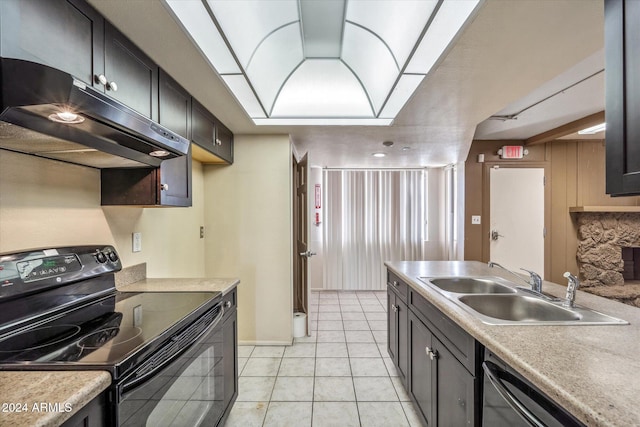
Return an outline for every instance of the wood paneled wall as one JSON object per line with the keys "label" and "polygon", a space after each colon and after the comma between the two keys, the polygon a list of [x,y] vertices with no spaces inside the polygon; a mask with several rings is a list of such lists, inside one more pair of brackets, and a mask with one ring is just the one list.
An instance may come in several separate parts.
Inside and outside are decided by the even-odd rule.
{"label": "wood paneled wall", "polygon": [[[520,166],[546,165],[547,175],[547,190],[550,194],[546,199],[550,205],[546,207],[547,239],[545,259],[546,265],[545,279],[559,283],[565,283],[562,274],[566,271],[577,273],[576,253],[577,243],[577,228],[575,220],[569,213],[569,208],[575,206],[603,206],[640,205],[640,197],[611,197],[605,194],[605,161],[604,140],[590,140],[576,141],[556,140],[549,143],[527,147],[531,153],[524,159],[519,161],[502,161],[496,154],[498,149],[504,145],[520,145],[522,141],[473,141],[465,166],[465,259],[470,260],[489,261],[488,245],[490,237],[484,231],[484,226],[471,225],[471,215],[483,215],[482,222],[488,225],[490,212],[483,212],[483,206],[487,206],[488,192],[487,174],[483,170],[495,164],[512,165],[516,163]],[[477,156],[481,153],[485,155],[485,163],[477,163]]]}

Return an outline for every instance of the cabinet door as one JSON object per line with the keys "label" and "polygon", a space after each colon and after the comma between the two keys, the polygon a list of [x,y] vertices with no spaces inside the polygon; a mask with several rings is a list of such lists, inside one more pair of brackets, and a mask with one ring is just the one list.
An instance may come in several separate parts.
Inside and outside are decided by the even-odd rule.
{"label": "cabinet door", "polygon": [[408,310],[407,305],[398,298],[397,303],[398,310],[397,315],[397,323],[398,327],[397,332],[397,353],[398,365],[397,363],[399,377],[406,388],[409,358],[408,353],[409,349],[408,336]]}
{"label": "cabinet door", "polygon": [[434,336],[432,348],[436,355],[438,368],[437,375],[437,415],[439,427],[458,427],[475,425],[475,408],[474,393],[476,380],[441,342]]}
{"label": "cabinet door", "polygon": [[192,169],[191,146],[188,152],[185,156],[183,156],[163,161],[160,167],[160,205],[167,206],[178,206],[187,207],[192,205]]}
{"label": "cabinet door", "polygon": [[104,65],[104,75],[108,81],[105,87],[107,94],[129,107],[157,122],[158,76],[158,66],[113,26],[109,22],[105,22]]}
{"label": "cabinet door", "polygon": [[191,138],[194,143],[206,150],[212,153],[215,152],[216,147],[215,140],[215,127],[213,115],[203,106],[194,99],[192,102],[192,133]]}
{"label": "cabinet door", "polygon": [[[191,95],[162,70],[160,70],[159,91],[159,123],[164,126],[184,137],[189,139],[191,116]],[[163,161],[160,167],[161,183],[160,204],[174,206],[191,206],[192,200],[192,161],[190,152],[185,156]]]}
{"label": "cabinet door", "polygon": [[398,357],[397,353],[398,347],[398,331],[397,302],[396,303],[397,298],[394,292],[389,289],[387,291],[387,333],[387,348],[389,356],[397,369],[398,365]]}
{"label": "cabinet door", "polygon": [[104,66],[103,54],[104,36],[104,20],[99,13],[82,1],[62,0],[1,0],[0,5],[0,52],[2,57],[26,60],[46,65],[67,72],[89,84],[93,83],[95,75],[101,73]]}
{"label": "cabinet door", "polygon": [[233,136],[232,132],[225,127],[221,122],[217,121],[215,122],[216,136],[215,143],[216,145],[215,154],[224,160],[230,163],[233,163]]}
{"label": "cabinet door", "polygon": [[430,359],[428,351],[433,349],[433,344],[434,338],[431,332],[413,313],[409,313],[408,319],[409,327],[409,374],[408,383],[410,392],[414,397],[418,412],[422,417],[426,425],[435,425],[437,411],[436,400],[437,374],[438,362],[437,358]]}
{"label": "cabinet door", "polygon": [[640,3],[636,0],[605,0],[605,51],[606,79],[606,193],[613,195],[627,195],[640,194],[640,72],[640,25]]}

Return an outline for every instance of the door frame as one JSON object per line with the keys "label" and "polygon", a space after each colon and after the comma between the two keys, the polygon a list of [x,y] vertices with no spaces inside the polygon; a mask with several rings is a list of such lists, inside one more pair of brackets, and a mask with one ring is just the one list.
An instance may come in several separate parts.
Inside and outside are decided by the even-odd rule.
{"label": "door frame", "polygon": [[[293,251],[292,263],[293,273],[292,288],[293,312],[301,311],[307,314],[305,335],[309,336],[309,265],[308,267],[309,258],[300,255],[301,251],[306,252],[309,248],[309,224],[308,207],[309,187],[308,183],[309,177],[308,157],[306,153],[300,158],[294,153],[292,153],[292,216],[293,222],[292,243]],[[300,196],[299,191],[302,191],[304,195],[302,203],[298,200]],[[300,182],[300,170],[304,171],[302,179],[304,182]]]}
{"label": "door frame", "polygon": [[539,168],[544,169],[545,184],[544,189],[544,225],[546,232],[544,240],[544,277],[549,280],[551,273],[551,240],[549,233],[551,226],[551,192],[550,173],[551,169],[547,162],[511,162],[485,162],[483,166],[482,184],[483,188],[482,215],[486,220],[482,222],[482,262],[490,262],[490,213],[490,170],[497,166],[501,168]]}

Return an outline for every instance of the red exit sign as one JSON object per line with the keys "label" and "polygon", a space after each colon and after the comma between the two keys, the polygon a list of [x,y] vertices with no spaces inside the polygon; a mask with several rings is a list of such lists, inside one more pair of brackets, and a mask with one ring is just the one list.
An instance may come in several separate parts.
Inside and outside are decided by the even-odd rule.
{"label": "red exit sign", "polygon": [[503,146],[498,153],[502,159],[522,159],[525,153],[523,146]]}

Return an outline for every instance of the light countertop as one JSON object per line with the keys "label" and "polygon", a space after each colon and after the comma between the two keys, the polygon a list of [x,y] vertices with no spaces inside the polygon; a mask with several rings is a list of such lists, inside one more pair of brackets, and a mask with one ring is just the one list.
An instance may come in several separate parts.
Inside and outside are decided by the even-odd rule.
{"label": "light countertop", "polygon": [[58,426],[68,419],[103,391],[108,388],[111,383],[111,375],[105,371],[0,371],[0,425],[4,427],[28,426],[33,427]]}
{"label": "light countertop", "polygon": [[[575,303],[627,321],[630,325],[578,326],[545,326],[533,325],[521,326],[484,324],[470,313],[455,305],[447,298],[417,279],[421,277],[448,276],[497,276],[513,282],[514,278],[496,268],[489,268],[483,263],[471,261],[406,261],[385,263],[389,268],[486,347],[514,368],[550,397],[589,426],[640,426],[640,326],[640,309],[579,291]],[[566,287],[544,281],[543,291],[558,297],[565,297]]]}

